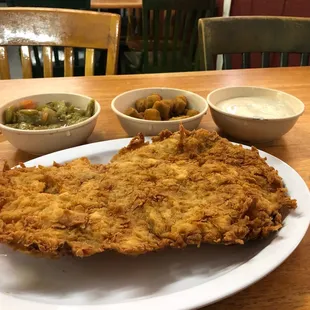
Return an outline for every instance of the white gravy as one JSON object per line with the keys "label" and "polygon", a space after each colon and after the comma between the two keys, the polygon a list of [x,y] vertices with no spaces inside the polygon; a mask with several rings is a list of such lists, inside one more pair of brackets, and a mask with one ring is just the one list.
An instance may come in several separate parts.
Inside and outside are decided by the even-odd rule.
{"label": "white gravy", "polygon": [[260,97],[241,97],[233,98],[221,101],[216,106],[223,111],[231,114],[248,117],[267,119],[271,119],[292,116],[296,114],[292,108],[287,104],[281,100],[278,100],[274,97],[262,96]]}

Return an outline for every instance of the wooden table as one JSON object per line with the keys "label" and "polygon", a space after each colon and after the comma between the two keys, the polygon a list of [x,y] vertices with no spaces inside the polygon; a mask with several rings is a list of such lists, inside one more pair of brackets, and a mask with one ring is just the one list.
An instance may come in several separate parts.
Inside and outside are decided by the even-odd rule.
{"label": "wooden table", "polygon": [[[305,113],[290,132],[280,139],[271,143],[255,145],[259,148],[272,154],[285,161],[297,171],[310,187],[310,72],[309,67],[297,68],[287,68],[240,70],[234,70],[206,72],[147,75],[59,78],[45,79],[0,81],[0,99],[2,103],[23,96],[45,92],[76,92],[94,97],[101,103],[102,111],[95,130],[89,142],[126,137],[126,133],[121,128],[116,117],[110,109],[110,105],[112,98],[124,91],[142,87],[161,86],[181,88],[192,91],[205,96],[212,90],[216,88],[231,85],[251,85],[269,87],[285,91],[300,98],[306,105]],[[299,246],[289,258],[278,268],[262,280],[243,291],[233,296],[206,308],[210,310],[232,310],[249,309],[253,310],[272,309],[288,310],[295,309],[310,310],[310,233],[309,231]],[[28,160],[35,157],[17,150],[0,135],[0,157],[8,160],[11,165]],[[202,120],[201,127],[211,130],[217,129],[209,114]]]}
{"label": "wooden table", "polygon": [[132,8],[142,8],[142,0],[91,0],[91,8],[94,9],[122,9],[127,8],[125,9]]}

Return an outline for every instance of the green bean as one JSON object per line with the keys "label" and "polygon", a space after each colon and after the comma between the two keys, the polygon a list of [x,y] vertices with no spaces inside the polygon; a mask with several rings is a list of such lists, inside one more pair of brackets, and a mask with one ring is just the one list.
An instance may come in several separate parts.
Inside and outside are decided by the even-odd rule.
{"label": "green bean", "polygon": [[39,111],[41,111],[45,108],[49,106],[46,104],[38,106],[35,108]]}
{"label": "green bean", "polygon": [[67,113],[69,114],[75,112],[76,109],[79,109],[70,104],[67,104]]}
{"label": "green bean", "polygon": [[42,124],[48,125],[53,124],[59,123],[60,122],[57,116],[57,113],[52,109],[46,106],[46,107],[43,108],[42,113]]}
{"label": "green bean", "polygon": [[5,123],[11,124],[9,123],[14,123],[14,118],[16,118],[15,111],[15,109],[12,105],[11,107],[7,108],[4,113],[4,119]]}
{"label": "green bean", "polygon": [[66,101],[59,101],[57,102],[51,102],[47,103],[48,107],[49,107],[55,111],[56,111],[58,117],[62,117],[67,114],[68,108],[65,102]]}
{"label": "green bean", "polygon": [[18,112],[24,115],[31,116],[35,116],[39,115],[39,111],[35,109],[20,109]]}
{"label": "green bean", "polygon": [[42,113],[40,111],[28,109],[22,109],[16,112],[17,118],[17,122],[20,123],[26,123],[34,125],[39,125],[41,122],[41,115]]}
{"label": "green bean", "polygon": [[95,109],[95,104],[94,100],[91,100],[88,104],[86,110],[85,116],[87,117],[91,117],[94,113]]}

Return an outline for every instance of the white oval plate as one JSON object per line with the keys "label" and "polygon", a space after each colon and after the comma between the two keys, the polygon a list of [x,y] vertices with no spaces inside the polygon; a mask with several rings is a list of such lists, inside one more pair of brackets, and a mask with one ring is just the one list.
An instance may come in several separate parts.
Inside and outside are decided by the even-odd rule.
{"label": "white oval plate", "polygon": [[[140,310],[164,309],[175,310],[191,309],[210,304],[237,292],[252,284],[268,274],[283,262],[294,250],[302,239],[308,228],[310,216],[310,198],[309,189],[296,171],[280,160],[264,152],[260,152],[260,155],[267,158],[269,164],[278,170],[286,185],[290,195],[298,200],[298,208],[286,217],[283,228],[276,234],[265,240],[250,242],[243,246],[204,245],[200,248],[190,247],[183,250],[173,250],[169,249],[136,257],[126,256],[111,252],[99,254],[88,258],[81,259],[66,257],[56,260],[37,258],[13,251],[4,245],[0,245],[0,310],[20,309],[27,310]],[[61,163],[86,155],[93,163],[108,163],[112,156],[129,143],[130,139],[119,139],[80,146],[44,156],[26,163],[27,166],[42,165],[51,165],[54,161]]]}

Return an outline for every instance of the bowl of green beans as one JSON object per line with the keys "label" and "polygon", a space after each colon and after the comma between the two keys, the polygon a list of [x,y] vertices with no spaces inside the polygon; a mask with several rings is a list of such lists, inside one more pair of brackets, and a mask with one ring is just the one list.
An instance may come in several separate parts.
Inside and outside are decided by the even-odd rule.
{"label": "bowl of green beans", "polygon": [[20,98],[1,105],[0,110],[0,130],[10,143],[20,150],[37,155],[45,154],[85,143],[87,139],[94,130],[98,116],[100,112],[100,104],[92,98],[83,95],[71,93],[51,93],[47,94],[41,94]]}

